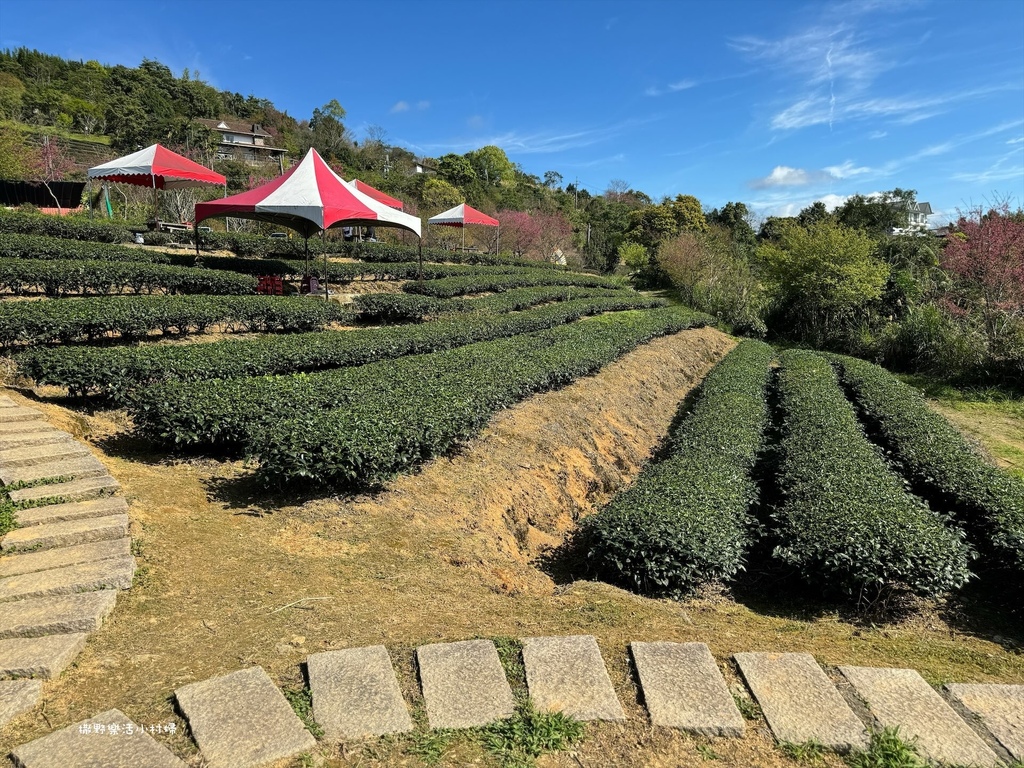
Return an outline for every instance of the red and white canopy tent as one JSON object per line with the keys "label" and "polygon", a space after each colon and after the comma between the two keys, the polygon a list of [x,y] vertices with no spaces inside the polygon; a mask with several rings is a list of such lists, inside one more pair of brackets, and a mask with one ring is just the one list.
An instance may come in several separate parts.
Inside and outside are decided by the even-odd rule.
{"label": "red and white canopy tent", "polygon": [[336,226],[386,226],[406,229],[421,237],[421,223],[419,218],[396,210],[366,195],[340,178],[314,149],[310,149],[302,161],[277,178],[252,190],[221,199],[196,204],[195,225],[210,217],[229,216],[264,221],[295,230],[305,238],[308,259],[308,237]]}
{"label": "red and white canopy tent", "polygon": [[485,214],[464,203],[428,219],[428,224],[444,226],[460,227],[463,231],[463,251],[465,247],[465,226],[470,225],[480,225],[498,227],[496,246],[496,253],[500,242],[500,222],[496,219]]}
{"label": "red and white canopy tent", "polygon": [[87,172],[88,178],[147,187],[154,189],[154,202],[159,189],[174,189],[207,186],[226,186],[227,181],[224,176],[158,144],[153,145],[131,154],[91,168]]}
{"label": "red and white canopy tent", "polygon": [[354,185],[357,190],[367,195],[375,200],[400,211],[404,211],[404,203],[400,200],[390,196],[355,178],[350,184]]}

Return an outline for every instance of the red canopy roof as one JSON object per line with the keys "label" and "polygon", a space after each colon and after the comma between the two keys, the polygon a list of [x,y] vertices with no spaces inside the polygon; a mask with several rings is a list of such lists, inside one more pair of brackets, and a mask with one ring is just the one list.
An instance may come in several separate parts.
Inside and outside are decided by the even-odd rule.
{"label": "red canopy roof", "polygon": [[455,207],[428,219],[429,224],[460,227],[471,224],[499,227],[499,221],[477,210],[466,204],[461,204]]}
{"label": "red canopy roof", "polygon": [[304,159],[280,177],[250,191],[196,205],[196,224],[213,216],[234,216],[264,221],[294,229],[306,237],[337,224],[361,226],[395,226],[411,230],[420,235],[420,218],[392,209],[370,198],[347,184],[334,172],[314,149],[310,149]]}
{"label": "red canopy roof", "polygon": [[382,203],[398,210],[404,210],[404,204],[402,201],[392,197],[357,179],[353,182],[359,191]]}
{"label": "red canopy roof", "polygon": [[161,189],[170,189],[208,185],[226,185],[225,177],[158,144],[154,145],[136,152],[89,169],[88,177]]}

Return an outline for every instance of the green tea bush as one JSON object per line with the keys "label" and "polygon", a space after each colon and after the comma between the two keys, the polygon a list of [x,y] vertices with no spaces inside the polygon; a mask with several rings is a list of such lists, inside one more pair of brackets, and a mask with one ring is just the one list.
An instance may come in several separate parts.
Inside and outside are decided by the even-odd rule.
{"label": "green tea bush", "polygon": [[758,486],[751,473],[763,449],[769,420],[767,397],[773,351],[769,344],[744,340],[711,371],[701,386],[694,408],[670,435],[670,454],[662,461],[646,466],[633,486],[616,496],[608,505],[582,522],[579,536],[589,562],[602,579],[643,593],[679,597],[706,583],[728,579],[743,567],[745,554],[754,536],[754,521],[750,511],[758,496]]}
{"label": "green tea bush", "polygon": [[134,262],[116,262],[81,260],[49,260],[10,258],[0,258],[0,290],[18,295],[41,292],[51,297],[79,294],[93,294],[106,295],[129,291],[136,294],[162,292],[173,294],[209,294],[218,295],[254,293],[257,282],[250,276],[207,269]]}
{"label": "green tea bush", "polygon": [[531,286],[550,286],[559,285],[598,288],[622,289],[621,285],[613,279],[578,273],[551,273],[550,271],[517,269],[505,274],[479,272],[475,274],[426,280],[422,282],[408,282],[403,289],[408,292],[441,298],[448,298],[475,293],[490,292],[502,292],[517,288]]}
{"label": "green tea bush", "polygon": [[704,323],[706,316],[673,308],[611,314],[547,330],[351,368],[296,375],[161,384],[142,392],[132,409],[141,432],[165,443],[201,448],[242,449],[259,460],[261,474],[268,480],[287,482],[308,478],[330,485],[374,485],[477,432],[495,411],[538,391],[562,385],[594,371],[630,349],[653,338]]}
{"label": "green tea bush", "polygon": [[75,240],[83,240],[108,243],[126,243],[132,240],[132,233],[125,224],[99,220],[86,219],[72,216],[56,216],[13,211],[0,208],[0,233],[7,234],[40,235]]}
{"label": "green tea bush", "polygon": [[805,580],[864,599],[904,589],[923,596],[937,595],[963,585],[970,576],[967,565],[971,552],[960,529],[904,489],[902,480],[889,469],[880,451],[867,440],[850,405],[840,389],[834,371],[824,357],[801,349],[782,353],[782,367],[777,380],[782,417],[778,483],[782,499],[772,516],[777,544],[774,557],[795,567]]}
{"label": "green tea bush", "polygon": [[830,356],[840,370],[843,383],[848,387],[869,429],[877,433],[916,492],[928,499],[935,507],[951,510],[966,529],[978,549],[1006,567],[1024,570],[1024,482],[989,464],[948,421],[930,409],[922,395],[879,366],[850,357]]}
{"label": "green tea bush", "polygon": [[[141,338],[154,331],[179,334],[202,333],[213,325],[227,325],[230,329],[254,332],[294,332],[321,329],[328,323],[351,321],[351,313],[335,303],[296,297],[259,296],[135,296],[72,298],[56,301],[0,302],[0,345],[27,344],[32,345],[56,342],[92,341],[107,336],[118,336],[128,340]],[[55,358],[73,353],[74,348],[38,349],[38,354]]]}
{"label": "green tea bush", "polygon": [[[18,357],[21,372],[41,384],[61,386],[78,395],[98,394],[118,400],[128,399],[134,391],[160,381],[205,379],[273,375],[357,365],[413,354],[420,354],[540,330],[603,312],[645,308],[651,300],[637,295],[628,301],[620,298],[581,300],[503,316],[472,315],[464,318],[436,320],[422,325],[302,334],[249,340],[226,340],[199,345],[148,345],[140,347],[99,347],[67,346],[29,350]],[[347,315],[336,305],[302,299],[284,299],[273,297],[247,297],[242,301],[256,300],[246,314],[251,318],[235,320],[246,330],[254,329],[249,323],[260,322],[265,330],[289,330],[293,328],[269,328],[267,317],[276,314],[279,323],[324,323],[343,320]],[[282,318],[282,306],[293,305],[296,315]],[[262,317],[257,305],[269,307]]]}

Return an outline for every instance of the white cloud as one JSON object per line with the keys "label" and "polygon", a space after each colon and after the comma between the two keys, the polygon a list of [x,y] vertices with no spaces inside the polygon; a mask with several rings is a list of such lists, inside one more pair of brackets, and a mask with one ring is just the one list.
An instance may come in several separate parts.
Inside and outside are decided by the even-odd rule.
{"label": "white cloud", "polygon": [[1011,139],[1006,142],[1008,145],[1012,145],[1024,143],[1024,137],[1016,137],[1018,138]]}
{"label": "white cloud", "polygon": [[399,101],[394,104],[390,110],[390,113],[396,114],[408,111],[410,107],[406,101]]}
{"label": "white cloud", "polygon": [[851,161],[847,160],[840,165],[827,167],[823,170],[836,179],[844,179],[871,173],[873,169],[869,167],[857,166]]}
{"label": "white cloud", "polygon": [[751,186],[756,189],[783,186],[803,186],[814,182],[813,173],[805,170],[786,166],[776,166],[768,176],[751,182]]}
{"label": "white cloud", "polygon": [[652,86],[647,88],[644,92],[646,96],[652,97],[656,97],[661,95],[661,91],[656,87]]}
{"label": "white cloud", "polygon": [[423,111],[430,108],[430,103],[427,99],[418,101],[416,106],[418,110]]}
{"label": "white cloud", "polygon": [[671,83],[668,85],[668,89],[674,92],[689,89],[695,87],[698,83],[693,80],[682,80],[675,83]]}
{"label": "white cloud", "polygon": [[872,140],[882,139],[888,135],[886,131],[875,130],[867,137]]}

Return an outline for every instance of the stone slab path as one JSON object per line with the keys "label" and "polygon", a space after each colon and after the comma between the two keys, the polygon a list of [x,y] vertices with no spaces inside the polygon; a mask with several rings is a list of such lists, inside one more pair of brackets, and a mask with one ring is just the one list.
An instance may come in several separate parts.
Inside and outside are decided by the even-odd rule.
{"label": "stone slab path", "polygon": [[42,682],[38,680],[20,680],[0,681],[0,724],[7,722],[22,713],[35,707],[42,695]]}
{"label": "stone slab path", "polygon": [[314,718],[324,730],[325,737],[332,740],[359,740],[368,737],[413,730],[413,723],[401,693],[389,654],[383,645],[334,651],[315,654],[308,657],[307,666]]}
{"label": "stone slab path", "polygon": [[847,751],[853,748],[866,748],[869,739],[864,726],[810,654],[800,653],[737,653],[734,657],[744,678],[758,702],[771,729],[777,740],[799,744],[812,741],[838,751]]}
{"label": "stone slab path", "polygon": [[189,685],[175,690],[175,697],[188,720],[193,736],[210,768],[259,768],[312,749],[316,742],[300,721],[285,698],[262,668],[254,667]]}
{"label": "stone slab path", "polygon": [[1024,685],[976,684],[946,684],[946,689],[952,698],[980,719],[986,728],[1009,753],[1016,760],[1024,761]]}
{"label": "stone slab path", "polygon": [[112,709],[95,717],[67,727],[42,738],[15,748],[12,753],[17,765],[27,768],[68,768],[72,766],[93,766],[107,768],[187,768],[186,764],[175,756],[119,710]]}
{"label": "stone slab path", "polygon": [[[263,669],[253,667],[182,687],[174,693],[201,753],[202,764],[214,768],[259,768],[311,751],[317,743]],[[314,715],[328,742],[354,742],[381,735],[414,729],[386,647],[374,646],[312,654],[307,660]],[[865,724],[849,709],[827,675],[807,653],[747,653],[734,656],[779,742],[830,741],[836,750],[866,745]],[[652,724],[710,736],[740,736],[744,727],[715,660],[702,643],[634,642],[630,646]],[[880,724],[899,726],[934,762],[977,767],[1003,765],[966,724],[918,674],[909,670],[840,667]],[[416,652],[430,728],[476,727],[513,714],[515,702],[494,644],[487,639],[421,646]],[[523,664],[551,697],[567,702],[562,711],[579,706],[580,677],[608,677],[592,636],[523,638]],[[76,748],[102,766],[165,765],[169,752],[133,753],[134,741],[96,740],[90,724],[129,719],[113,710],[17,748],[14,753],[27,766],[68,766]],[[947,685],[950,696],[976,713],[1007,750],[1003,761],[1013,759],[1024,720],[1024,685]],[[6,706],[23,707],[36,692],[5,689],[0,681],[0,714]],[[936,746],[926,729],[941,731],[954,750]]]}
{"label": "stone slab path", "polygon": [[416,654],[430,728],[465,728],[485,725],[495,720],[509,717],[514,713],[515,701],[494,644],[489,640],[471,640],[462,642],[428,645],[418,648]]}
{"label": "stone slab path", "polygon": [[[109,496],[121,487],[87,446],[49,424],[39,409],[18,405],[10,397],[0,396],[0,484],[33,483],[28,487],[0,491],[17,504],[14,529],[0,539],[0,691],[18,691],[18,707],[6,706],[6,694],[0,692],[0,727],[22,712],[28,697],[34,697],[28,709],[38,703],[42,688],[37,679],[28,685],[3,678],[53,678],[60,674],[84,647],[88,633],[97,630],[114,607],[118,590],[130,588],[136,565],[130,553],[129,522],[125,499]],[[49,762],[29,752],[22,765],[69,765]],[[51,734],[52,745],[65,744],[69,735]],[[97,757],[96,765],[129,765],[141,763],[106,761]],[[80,754],[90,755],[92,746],[85,744]],[[159,765],[180,765],[177,760]]]}
{"label": "stone slab path", "polygon": [[745,730],[744,720],[731,695],[707,645],[702,643],[632,642],[630,647],[646,705],[653,725],[683,729],[700,735],[712,737],[720,736],[741,737]]}
{"label": "stone slab path", "polygon": [[537,708],[543,711],[561,711],[579,720],[626,720],[625,715],[611,682],[595,638],[591,636],[573,636],[569,637],[537,637],[523,639],[523,659],[530,696]]}
{"label": "stone slab path", "polygon": [[898,727],[905,738],[916,738],[918,748],[925,758],[949,764],[989,768],[998,764],[997,756],[915,670],[840,666],[841,671],[883,727]]}

